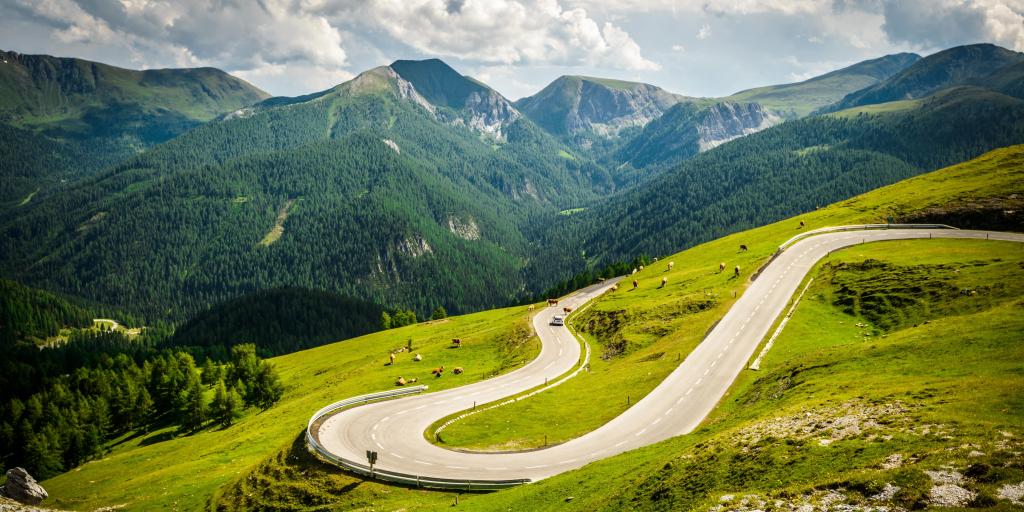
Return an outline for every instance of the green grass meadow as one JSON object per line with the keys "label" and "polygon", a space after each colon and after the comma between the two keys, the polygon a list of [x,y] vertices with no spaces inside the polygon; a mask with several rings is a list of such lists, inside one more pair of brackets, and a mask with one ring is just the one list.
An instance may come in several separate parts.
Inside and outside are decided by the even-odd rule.
{"label": "green grass meadow", "polygon": [[[1024,344],[1024,249],[1018,243],[922,240],[869,244],[836,252],[811,273],[815,281],[758,372],[744,372],[708,420],[693,434],[635,450],[538,483],[490,494],[457,495],[366,482],[321,463],[307,454],[300,437],[311,413],[344,397],[393,388],[396,377],[418,378],[435,390],[461,385],[523,364],[539,351],[539,341],[530,333],[526,307],[495,310],[377,333],[272,359],[288,389],[280,402],[265,412],[250,411],[233,426],[178,438],[166,430],[124,440],[103,457],[43,483],[54,507],[81,509],[123,505],[128,510],[435,510],[442,507],[481,510],[683,510],[713,507],[725,493],[760,493],[783,501],[826,489],[845,489],[854,500],[875,492],[880,484],[891,481],[901,488],[891,503],[908,509],[922,504],[928,485],[923,470],[948,465],[962,471],[970,464],[983,464],[989,472],[965,484],[980,496],[992,497],[998,485],[1024,480],[1020,451],[1024,451]],[[992,202],[1024,192],[1024,145],[991,152],[973,161],[905,181],[768,226],[736,234],[664,258],[636,274],[639,287],[632,291],[631,278],[573,320],[594,349],[590,371],[531,399],[471,416],[445,430],[446,445],[487,449],[527,448],[567,440],[598,427],[652,390],[703,337],[779,244],[804,229],[852,223],[879,222],[943,208]],[[404,346],[409,337],[425,361],[414,363],[402,353],[395,367],[384,366],[390,351]],[[432,379],[428,371],[437,365],[466,367],[466,374]],[[850,417],[859,426],[856,434],[840,430],[835,419]],[[897,452],[909,462],[884,470],[880,463]],[[451,337],[463,338],[463,349],[448,349]]]}

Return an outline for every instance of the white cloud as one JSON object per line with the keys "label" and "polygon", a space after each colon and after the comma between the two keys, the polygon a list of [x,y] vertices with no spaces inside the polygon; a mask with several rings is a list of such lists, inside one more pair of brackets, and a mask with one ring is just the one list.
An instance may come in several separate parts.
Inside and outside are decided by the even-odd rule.
{"label": "white cloud", "polygon": [[671,50],[674,52],[680,53],[684,53],[686,52],[686,48],[684,45],[676,44],[671,46]]}
{"label": "white cloud", "polygon": [[904,42],[923,49],[942,49],[959,44],[981,42],[990,42],[1019,51],[1024,50],[1024,0],[905,0],[886,2],[883,10],[885,18],[882,28],[891,41]]}
{"label": "white cloud", "polygon": [[33,18],[52,26],[54,37],[63,42],[96,45],[116,43],[125,46],[138,66],[147,67],[166,65],[190,66],[212,65],[236,72],[268,73],[280,66],[294,64],[323,69],[335,73],[348,63],[340,33],[323,17],[310,13],[301,2],[266,0],[259,2],[211,2],[204,0],[123,0],[119,2],[108,0],[18,0],[20,8]]}
{"label": "white cloud", "polygon": [[704,24],[700,29],[696,35],[697,39],[702,40],[709,38],[712,34],[711,26],[708,24]]}
{"label": "white cloud", "polygon": [[448,57],[494,65],[588,65],[627,70],[657,70],[659,65],[643,56],[639,46],[625,30],[609,21],[600,24],[583,8],[563,9],[557,0],[465,0],[461,1],[427,0],[373,0],[356,7],[343,3],[323,5],[322,11],[334,11],[340,23],[355,19],[384,31],[393,38],[425,54]]}

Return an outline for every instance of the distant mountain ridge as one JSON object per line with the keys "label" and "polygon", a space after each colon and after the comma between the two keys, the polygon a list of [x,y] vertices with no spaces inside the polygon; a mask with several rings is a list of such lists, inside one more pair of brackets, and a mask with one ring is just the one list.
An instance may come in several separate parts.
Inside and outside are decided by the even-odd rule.
{"label": "distant mountain ridge", "polygon": [[849,94],[834,104],[822,109],[823,112],[833,112],[853,107],[919,98],[929,95],[944,88],[961,85],[984,85],[984,78],[1019,63],[1024,62],[1024,53],[1015,52],[992,44],[976,44],[951,48],[923,58],[883,81],[871,86]]}
{"label": "distant mountain ridge", "polygon": [[660,116],[675,104],[693,99],[671,93],[653,85],[642,83],[582,76],[561,76],[536,94],[516,101],[515,106],[540,126],[551,133],[558,135],[573,135],[583,132],[593,132],[604,137],[615,136],[625,127],[641,127]]}
{"label": "distant mountain ridge", "polygon": [[912,53],[899,53],[865,61],[799,82],[754,88],[738,92],[725,98],[730,101],[756,102],[775,111],[779,115],[789,118],[806,116],[816,110],[841,100],[844,96],[887,79],[918,61],[922,57]]}
{"label": "distant mountain ridge", "polygon": [[242,80],[214,68],[130,70],[81,59],[22,54],[3,50],[0,54],[0,121],[60,136],[87,137],[102,135],[131,134],[148,143],[161,142],[201,122],[207,121],[221,114],[269,98],[269,94]]}

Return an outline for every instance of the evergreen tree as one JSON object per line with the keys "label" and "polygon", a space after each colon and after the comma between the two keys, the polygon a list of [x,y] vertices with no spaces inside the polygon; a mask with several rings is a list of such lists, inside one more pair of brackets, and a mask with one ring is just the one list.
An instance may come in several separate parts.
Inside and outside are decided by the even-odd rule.
{"label": "evergreen tree", "polygon": [[200,429],[205,421],[208,413],[207,407],[203,395],[203,386],[197,374],[189,383],[186,393],[186,406],[183,417],[182,428],[187,431],[196,431]]}
{"label": "evergreen tree", "polygon": [[431,320],[437,320],[442,319],[447,317],[447,313],[443,306],[439,306],[435,308],[431,316]]}

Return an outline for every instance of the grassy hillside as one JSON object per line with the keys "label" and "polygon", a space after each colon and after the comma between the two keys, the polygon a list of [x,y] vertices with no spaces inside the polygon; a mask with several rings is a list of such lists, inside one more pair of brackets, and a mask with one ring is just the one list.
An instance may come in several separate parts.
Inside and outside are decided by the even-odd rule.
{"label": "grassy hillside", "polygon": [[[849,479],[848,488],[871,489],[888,477],[907,490],[904,503],[916,501],[927,485],[919,468],[895,469],[881,475],[857,468],[876,466],[898,451],[906,462],[916,456],[928,470],[966,453],[943,451],[965,439],[980,446],[995,482],[1024,478],[1015,467],[1001,468],[1024,429],[1005,393],[1021,386],[1014,372],[1022,359],[1013,344],[1024,328],[1019,313],[1021,249],[1013,244],[924,241],[865,246],[837,254],[815,279],[818,284],[764,362],[761,373],[744,373],[712,419],[697,432],[541,482],[493,495],[461,498],[462,507],[483,510],[629,508],[681,509],[695,503],[713,506],[719,495],[752,492],[777,487],[793,499],[812,487]],[[656,381],[645,374],[670,367],[674,355],[703,334],[700,323],[714,314],[674,309],[690,296],[702,297],[706,286],[717,298],[720,315],[739,283],[719,283],[718,261],[742,265],[744,279],[805,221],[807,227],[908,217],[926,212],[978,207],[1002,208],[1023,195],[1024,145],[992,152],[974,161],[900,182],[848,201],[677,254],[640,272],[640,290],[613,294],[595,303],[595,317],[623,310],[621,336],[628,348],[605,363],[596,356],[593,371],[528,401],[566,402],[569,389],[577,393],[570,409],[546,408],[545,433],[567,435],[597,426],[586,418],[613,407],[626,388],[638,396]],[[263,443],[262,463],[252,468],[257,452],[223,468],[233,482],[219,490],[215,505],[222,510],[400,509],[430,510],[453,505],[455,496],[384,485],[351,477],[309,457],[300,440],[302,414],[285,426],[270,427],[249,417],[236,427],[242,432],[264,428],[280,441]],[[91,498],[80,498],[90,481],[128,467],[130,450],[116,462],[91,463],[74,475],[65,475],[46,482],[80,507],[125,502],[130,482],[105,479]],[[871,403],[871,421],[896,421],[929,427],[929,436],[922,429],[836,440],[829,448],[816,439],[834,434],[820,419],[859,407]],[[166,498],[132,497],[132,505],[169,504],[187,494],[211,496],[213,484],[195,488],[179,476],[198,463],[179,464],[149,481],[162,483]],[[388,334],[379,334],[276,359],[289,375],[325,370],[311,362],[321,355]],[[778,430],[774,417],[805,418],[805,406],[814,420],[807,435],[791,442],[759,441],[770,428]],[[958,404],[971,396],[971,383],[962,376],[972,371],[992,382],[975,421]],[[311,411],[339,394],[291,384],[282,409],[300,401]],[[940,294],[919,298],[913,290],[871,290],[882,278],[905,288],[906,279],[930,282]],[[854,317],[836,304],[834,278],[858,291]],[[955,420],[966,427],[953,441],[934,435],[934,425]],[[908,304],[896,308],[865,310],[863,296],[884,295],[883,304]],[[489,443],[536,442],[538,429],[517,438],[506,433]],[[656,290],[668,259],[676,262],[668,290]],[[887,395],[886,385],[895,375],[904,375],[896,398]],[[913,367],[901,367],[900,353],[913,353]],[[969,301],[958,294],[961,287],[981,291]],[[531,404],[517,413],[536,421],[536,409]],[[595,374],[617,383],[618,389],[598,383]],[[886,405],[897,398],[908,405],[893,410]],[[970,483],[992,494],[994,483]],[[966,332],[964,326],[988,326],[988,331]],[[831,328],[821,336],[805,336],[806,332],[822,333],[820,322]],[[565,427],[569,416],[584,428]],[[750,252],[736,253],[738,243],[750,246]],[[936,353],[932,344],[957,348]],[[968,359],[961,342],[972,339]],[[823,404],[831,394],[841,398],[835,404]],[[452,318],[453,324],[481,317]],[[1001,438],[1005,427],[1017,437]],[[865,381],[863,390],[847,383]],[[913,261],[899,254],[923,255]],[[658,326],[668,326],[669,333],[657,333]],[[891,434],[895,442],[876,440]],[[850,466],[838,466],[849,455]],[[664,357],[643,358],[664,351]],[[914,301],[897,301],[908,294]]]}
{"label": "grassy hillside", "polygon": [[[1019,339],[1024,330],[1022,274],[1024,251],[1012,242],[920,241],[871,244],[836,252],[812,273],[814,283],[758,372],[744,371],[721,404],[695,433],[621,455],[533,485],[465,500],[465,510],[715,510],[796,509],[804,505],[862,511],[881,506],[915,509],[930,505],[1014,508],[1001,496],[1024,481],[1024,464],[1019,456],[1024,426],[1020,369],[1024,354]],[[851,310],[847,305],[852,295],[860,306]]]}
{"label": "grassy hillside", "polygon": [[[46,503],[59,508],[89,509],[122,504],[129,510],[177,509],[200,510],[218,488],[244,476],[247,470],[274,452],[293,445],[311,415],[324,405],[351,396],[393,388],[396,377],[417,378],[435,391],[479,380],[483,376],[505,372],[536,356],[540,342],[529,332],[526,307],[495,310],[381,332],[272,359],[287,389],[282,399],[268,411],[251,412],[227,429],[210,427],[194,435],[175,437],[174,427],[113,443],[109,455],[42,483],[52,498]],[[424,361],[415,364],[407,354],[400,354],[396,366],[385,366],[389,351],[406,346],[409,339]],[[437,380],[428,371],[437,365],[466,367],[467,372],[458,376],[448,374]],[[452,336],[463,339],[463,348],[457,351],[447,350]]]}
{"label": "grassy hillside", "polygon": [[63,136],[97,136],[99,132],[132,131],[127,128],[147,128],[138,134],[144,140],[169,138],[160,131],[181,132],[177,125],[190,126],[267,98],[268,94],[242,80],[214,68],[131,70],[80,59],[21,54],[16,52],[0,52],[5,64],[0,67],[0,120],[13,124]]}
{"label": "grassy hillside", "polygon": [[973,158],[991,149],[1024,142],[1024,101],[977,86],[946,89],[921,101],[916,107],[847,117],[814,116],[785,123],[742,138],[700,154],[669,169],[636,188],[614,196],[601,205],[572,216],[552,216],[543,242],[550,255],[530,267],[533,274],[544,277],[550,268],[571,268],[574,273],[619,261],[627,261],[639,255],[658,256],[787,217],[909,177]]}
{"label": "grassy hillside", "polygon": [[977,44],[954,47],[928,56],[919,60],[883,81],[850,94],[825,110],[835,111],[857,106],[924,97],[944,88],[967,84],[984,83],[986,77],[1002,69],[1024,61],[1024,54],[990,44]]}
{"label": "grassy hillside", "polygon": [[786,117],[803,117],[820,108],[836,102],[846,95],[875,84],[892,76],[918,60],[920,56],[908,53],[900,53],[866,61],[797,83],[776,85],[756,88],[738,92],[725,99],[737,102],[756,102]]}
{"label": "grassy hillside", "polygon": [[[952,213],[988,204],[986,216],[998,223],[998,211],[1016,209],[1024,205],[1024,145],[994,151],[974,160],[901,182],[785,221],[733,235],[669,256],[638,273],[639,289],[631,292],[627,286],[602,298],[573,322],[587,334],[599,357],[592,364],[592,371],[540,396],[473,416],[447,427],[442,438],[446,446],[491,450],[531,448],[542,445],[546,434],[548,443],[562,442],[592,430],[624,411],[661,382],[700,341],[711,326],[729,310],[736,294],[741,294],[747,280],[733,278],[732,267],[740,266],[744,279],[756,271],[781,243],[799,232],[799,223],[804,221],[807,229],[835,225],[885,222],[890,215],[897,220],[944,221],[937,209]],[[728,272],[718,273],[718,263],[725,262]],[[1012,226],[997,225],[993,228],[1021,229],[1024,225]],[[663,290],[658,288],[664,276],[670,284]],[[749,246],[749,252],[738,252],[739,243]],[[673,271],[666,271],[668,261],[676,262]]]}

